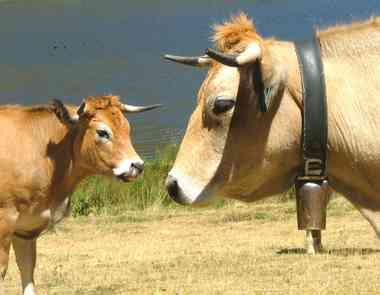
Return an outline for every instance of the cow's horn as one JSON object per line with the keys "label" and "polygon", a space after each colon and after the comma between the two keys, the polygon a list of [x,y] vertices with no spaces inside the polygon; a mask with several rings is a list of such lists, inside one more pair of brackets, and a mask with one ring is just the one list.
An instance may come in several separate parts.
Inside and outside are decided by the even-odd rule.
{"label": "cow's horn", "polygon": [[186,65],[193,66],[201,67],[210,65],[211,64],[211,60],[209,56],[206,55],[193,57],[181,56],[169,55],[167,54],[163,57],[167,60],[179,63]]}
{"label": "cow's horn", "polygon": [[76,124],[79,120],[79,116],[76,115],[72,116],[66,107],[61,101],[57,99],[53,99],[52,102],[53,108],[54,106],[54,111],[57,116],[61,122],[65,124],[70,125]]}
{"label": "cow's horn", "polygon": [[210,57],[219,62],[228,66],[237,67],[243,66],[252,63],[261,58],[261,54],[262,52],[260,47],[257,43],[253,43],[248,46],[244,51],[238,54],[228,54],[222,53],[210,48],[206,50],[206,54]]}
{"label": "cow's horn", "polygon": [[157,104],[148,106],[136,106],[125,104],[123,104],[122,107],[122,111],[128,113],[138,113],[147,111],[152,110],[158,108],[163,106],[161,104]]}

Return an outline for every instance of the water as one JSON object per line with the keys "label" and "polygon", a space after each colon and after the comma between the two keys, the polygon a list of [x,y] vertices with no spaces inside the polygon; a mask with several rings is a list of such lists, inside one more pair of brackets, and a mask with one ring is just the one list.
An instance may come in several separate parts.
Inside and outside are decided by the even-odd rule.
{"label": "water", "polygon": [[15,103],[30,104],[46,102],[51,98],[59,98],[67,102],[79,104],[84,96],[110,93],[120,95],[127,103],[140,104],[163,103],[166,107],[159,111],[154,111],[129,117],[134,129],[133,136],[138,151],[146,157],[152,157],[157,147],[166,143],[179,141],[195,103],[195,95],[204,76],[204,71],[165,62],[161,57],[165,53],[191,55],[202,54],[205,48],[211,45],[208,39],[211,24],[222,21],[238,11],[245,11],[254,19],[258,30],[264,36],[290,40],[306,38],[314,28],[366,18],[372,15],[380,15],[380,1],[376,0],[259,0],[255,1],[211,0],[180,1],[176,0],[33,0],[0,0],[0,103]]}

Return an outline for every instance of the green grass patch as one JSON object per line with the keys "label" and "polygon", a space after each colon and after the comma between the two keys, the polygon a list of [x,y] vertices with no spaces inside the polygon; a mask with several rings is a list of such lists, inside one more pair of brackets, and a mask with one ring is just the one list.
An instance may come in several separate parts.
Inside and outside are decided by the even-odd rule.
{"label": "green grass patch", "polygon": [[168,172],[173,164],[177,149],[173,144],[158,153],[154,160],[147,161],[144,171],[144,175],[133,182],[129,183],[124,183],[120,181],[100,176],[89,177],[79,185],[72,197],[72,212],[73,216],[87,216],[91,214],[100,215],[116,215],[121,214],[126,211],[132,211],[158,208],[176,206],[167,195],[164,183]]}
{"label": "green grass patch", "polygon": [[335,196],[330,201],[328,205],[327,212],[328,216],[344,216],[351,212],[355,210],[354,206],[345,199],[342,197],[337,195],[333,195]]}

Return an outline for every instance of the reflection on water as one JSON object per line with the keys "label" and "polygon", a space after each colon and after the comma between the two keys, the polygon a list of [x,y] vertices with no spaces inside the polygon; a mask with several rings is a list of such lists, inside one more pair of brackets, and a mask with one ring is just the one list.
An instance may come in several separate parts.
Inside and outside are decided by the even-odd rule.
{"label": "reflection on water", "polygon": [[298,0],[259,0],[255,1],[209,0],[178,1],[174,0],[107,0],[62,0],[58,1],[38,0],[0,0],[0,36],[1,40],[0,69],[0,103],[24,103],[28,104],[45,102],[53,96],[78,105],[84,96],[96,94],[119,94],[127,103],[135,104],[164,103],[164,109],[129,117],[134,129],[134,140],[139,151],[146,157],[151,157],[158,144],[178,141],[194,106],[196,92],[204,76],[202,71],[164,62],[161,57],[163,53],[200,54],[209,44],[208,37],[212,23],[221,21],[233,13],[243,10],[253,17],[261,34],[286,39],[297,39],[305,37],[316,27],[366,18],[380,13],[380,0],[353,1],[321,0],[310,1]]}

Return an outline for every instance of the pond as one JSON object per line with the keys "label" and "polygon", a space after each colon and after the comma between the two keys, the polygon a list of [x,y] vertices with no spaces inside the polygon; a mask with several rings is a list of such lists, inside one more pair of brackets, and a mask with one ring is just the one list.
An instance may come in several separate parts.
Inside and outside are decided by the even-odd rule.
{"label": "pond", "polygon": [[133,128],[133,138],[138,151],[146,158],[153,157],[157,148],[167,143],[174,143],[179,141],[195,103],[195,95],[206,72],[166,62],[161,58],[164,53],[191,55],[201,54],[210,45],[209,36],[212,24],[223,20],[240,11],[246,11],[254,20],[261,35],[291,40],[305,38],[312,33],[313,28],[348,22],[380,14],[380,0],[316,0],[312,1],[298,0],[259,0],[255,1],[211,0],[180,1],[176,0],[66,0],[57,1],[45,0],[0,0],[0,103],[34,104],[47,102],[52,98],[59,98],[68,103],[79,104],[86,95],[111,94],[120,95],[126,103],[141,104],[161,103],[165,105],[163,109],[129,117]]}

